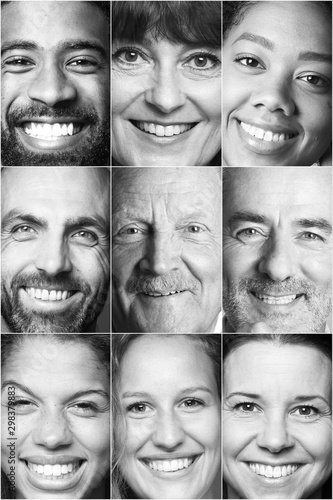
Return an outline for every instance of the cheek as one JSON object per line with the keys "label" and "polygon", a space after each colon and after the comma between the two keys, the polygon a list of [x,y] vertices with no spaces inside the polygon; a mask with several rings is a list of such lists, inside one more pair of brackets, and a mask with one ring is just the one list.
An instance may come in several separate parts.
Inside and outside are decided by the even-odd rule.
{"label": "cheek", "polygon": [[129,459],[130,458],[137,453],[142,446],[149,440],[153,433],[155,428],[155,424],[153,419],[149,420],[141,419],[128,419],[126,426],[126,436],[125,453]]}
{"label": "cheek", "polygon": [[328,102],[331,106],[331,100],[323,96],[315,98],[300,99],[298,102],[300,111],[300,121],[304,130],[307,139],[316,139],[320,141],[329,139],[331,135],[331,111]]}
{"label": "cheek", "polygon": [[223,256],[223,278],[225,283],[230,283],[231,280],[248,276],[255,270],[255,266],[259,261],[260,253],[252,248],[243,246],[241,247],[237,244],[231,243],[231,245],[225,244]]}
{"label": "cheek", "polygon": [[238,422],[231,418],[225,415],[224,419],[223,430],[223,452],[225,461],[236,458],[238,455],[247,445],[254,438],[254,434],[251,428],[247,426],[244,422]]}
{"label": "cheek", "polygon": [[304,273],[310,280],[318,285],[325,286],[329,286],[331,282],[331,256],[326,253],[322,254],[307,256],[303,257],[302,261],[303,261],[302,267]]}
{"label": "cheek", "polygon": [[125,284],[132,275],[135,268],[143,257],[143,248],[140,246],[132,246],[131,248],[120,246],[119,247],[115,246],[113,250],[112,256],[113,262],[112,271],[113,277],[116,283]]}
{"label": "cheek", "polygon": [[295,437],[305,451],[311,456],[315,463],[330,464],[332,459],[331,455],[332,453],[332,429],[331,422],[323,421],[312,425],[314,426],[308,425],[312,428],[307,428],[304,426],[295,431]]}
{"label": "cheek", "polygon": [[120,74],[114,71],[112,81],[112,114],[115,116],[120,115],[144,92],[145,88],[142,80],[138,77],[132,77],[125,75]]}
{"label": "cheek", "polygon": [[195,103],[196,107],[202,111],[209,121],[216,122],[220,125],[221,117],[221,77],[217,77],[210,80],[203,82],[197,82],[195,87],[190,86],[187,91],[185,88],[186,94],[191,102]]}

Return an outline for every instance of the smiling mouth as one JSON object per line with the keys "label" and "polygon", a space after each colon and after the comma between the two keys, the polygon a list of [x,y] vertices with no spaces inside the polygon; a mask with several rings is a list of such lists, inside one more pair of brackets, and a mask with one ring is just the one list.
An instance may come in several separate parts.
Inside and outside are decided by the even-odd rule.
{"label": "smiling mouth", "polygon": [[21,126],[25,134],[26,134],[34,138],[45,140],[54,141],[60,138],[75,135],[81,132],[84,126],[84,123],[76,123],[72,122],[68,123],[53,123],[55,124],[36,122],[24,122]]}
{"label": "smiling mouth", "polygon": [[251,290],[250,294],[251,293],[258,299],[268,304],[273,305],[283,305],[288,304],[292,302],[303,295],[304,294],[292,294],[284,296],[280,296],[266,295],[261,293],[253,292]]}
{"label": "smiling mouth", "polygon": [[179,135],[195,127],[198,122],[183,124],[179,124],[164,126],[156,123],[131,120],[129,121],[137,128],[146,133],[152,134],[161,137],[171,137],[175,135]]}
{"label": "smiling mouth", "polygon": [[170,473],[178,471],[178,470],[187,469],[194,463],[198,456],[188,457],[179,459],[167,460],[160,460],[140,459],[144,464],[154,470],[160,472],[170,472]]}
{"label": "smiling mouth", "polygon": [[68,299],[72,296],[78,292],[71,290],[50,290],[42,289],[31,287],[25,287],[24,289],[28,294],[32,298],[38,299],[44,301],[63,301]]}
{"label": "smiling mouth", "polygon": [[251,471],[258,475],[263,476],[267,478],[277,478],[289,476],[291,475],[299,469],[300,464],[289,464],[278,466],[271,466],[263,464],[257,463],[248,463],[249,467]]}
{"label": "smiling mouth", "polygon": [[187,290],[179,290],[181,291],[175,290],[175,291],[165,292],[166,293],[152,292],[143,292],[144,295],[152,296],[153,297],[157,297],[168,296],[181,293]]}
{"label": "smiling mouth", "polygon": [[240,121],[238,121],[243,129],[250,135],[264,141],[271,142],[278,142],[287,141],[293,138],[298,134],[283,133],[281,134],[272,132],[272,131],[253,126],[247,123]]}
{"label": "smiling mouth", "polygon": [[80,468],[85,460],[72,462],[65,464],[54,464],[56,465],[47,464],[43,465],[30,462],[23,460],[23,461],[30,471],[34,472],[40,477],[46,479],[54,479],[59,480],[70,477],[76,473]]}

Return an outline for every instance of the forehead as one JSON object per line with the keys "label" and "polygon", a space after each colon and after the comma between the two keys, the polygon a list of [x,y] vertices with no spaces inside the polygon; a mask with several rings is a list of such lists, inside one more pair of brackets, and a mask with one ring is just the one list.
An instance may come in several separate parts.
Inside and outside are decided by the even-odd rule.
{"label": "forehead", "polygon": [[308,346],[300,345],[276,345],[270,342],[248,342],[230,353],[225,362],[225,371],[224,384],[226,396],[232,392],[238,392],[255,393],[268,399],[292,395],[296,392],[300,395],[310,395],[321,394],[331,399],[330,395],[331,379],[331,362],[326,356],[316,349]]}
{"label": "forehead", "polygon": [[263,213],[274,218],[282,214],[285,221],[295,215],[312,217],[319,215],[331,220],[331,182],[332,177],[330,169],[322,168],[323,169],[295,168],[290,167],[284,168],[246,168],[229,170],[225,180],[224,212],[226,217],[238,211],[247,211]]}
{"label": "forehead", "polygon": [[86,215],[90,213],[96,213],[107,218],[109,213],[108,205],[109,201],[108,173],[104,170],[85,168],[35,167],[37,168],[5,168],[2,173],[2,216],[6,215],[9,211],[15,209],[23,211],[36,211],[41,213],[48,212],[59,217],[62,213],[68,215]]}
{"label": "forehead", "polygon": [[88,346],[78,342],[76,343],[69,342],[62,344],[40,336],[36,337],[25,338],[18,350],[12,353],[2,369],[2,380],[14,380],[27,386],[39,395],[58,394],[65,393],[68,389],[71,393],[83,387],[87,389],[98,383],[108,388],[107,375],[104,369],[100,368],[100,364],[96,355]]}
{"label": "forehead", "polygon": [[[289,2],[285,1],[277,2],[257,2],[245,11],[245,15],[240,24],[233,27],[230,33],[232,41],[242,33],[246,31],[267,37],[279,46],[290,50],[290,41],[295,44],[296,49],[300,48],[308,50],[312,50],[329,53],[331,52],[331,25],[329,19],[321,7],[315,5],[315,2],[303,1],[293,1]],[[283,18],[283,23],[279,22]]]}
{"label": "forehead", "polygon": [[141,338],[134,340],[128,349],[122,361],[121,368],[121,378],[120,383],[123,391],[136,389],[147,390],[158,393],[164,391],[177,392],[182,389],[203,384],[213,387],[215,382],[213,366],[209,357],[192,342],[181,336],[176,335],[171,337],[149,336],[145,335]]}
{"label": "forehead", "polygon": [[176,211],[205,211],[211,213],[220,209],[220,180],[216,170],[195,168],[196,169],[182,168],[139,168],[135,169],[128,169],[120,175],[114,178],[113,186],[114,192],[113,199],[115,212],[127,210],[131,211],[135,209],[148,216],[154,206],[162,206],[170,214]]}
{"label": "forehead", "polygon": [[102,41],[105,47],[108,48],[108,27],[107,22],[100,10],[89,2],[85,1],[46,1],[41,2],[29,1],[12,1],[2,9],[2,43],[16,39],[33,41],[39,45],[44,49],[49,49],[68,38],[76,38]]}

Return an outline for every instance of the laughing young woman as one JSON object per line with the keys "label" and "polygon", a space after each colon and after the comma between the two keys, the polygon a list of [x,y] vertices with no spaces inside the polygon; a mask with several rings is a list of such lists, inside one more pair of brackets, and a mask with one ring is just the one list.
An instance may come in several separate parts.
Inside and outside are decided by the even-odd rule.
{"label": "laughing young woman", "polygon": [[328,1],[253,1],[224,2],[224,39],[223,58],[224,62],[223,89],[223,163],[228,166],[293,166],[332,165],[331,145],[332,137],[332,89],[331,85],[332,71],[332,3]]}
{"label": "laughing young woman", "polygon": [[112,374],[114,409],[113,414],[114,442],[112,480],[113,484],[111,498],[116,499],[210,499],[221,498],[219,490],[220,484],[221,412],[220,404],[221,384],[221,336],[216,335],[115,334],[112,338]]}
{"label": "laughing young woman", "polygon": [[112,60],[112,147],[113,165],[134,166],[192,166],[221,165],[221,3],[217,1],[117,1],[112,4],[113,39]]}

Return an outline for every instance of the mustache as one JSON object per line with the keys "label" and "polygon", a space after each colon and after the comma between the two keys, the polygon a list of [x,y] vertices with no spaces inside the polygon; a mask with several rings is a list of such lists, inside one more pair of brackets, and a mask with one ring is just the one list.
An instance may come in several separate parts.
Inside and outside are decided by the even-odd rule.
{"label": "mustache", "polygon": [[30,272],[32,273],[25,272],[20,274],[13,279],[12,284],[12,290],[15,291],[22,287],[30,287],[42,289],[45,288],[79,291],[86,295],[88,295],[91,291],[90,285],[82,279],[75,278],[68,276],[64,273],[60,273],[56,276],[51,276],[43,271],[38,272]]}
{"label": "mustache", "polygon": [[277,282],[267,277],[248,277],[237,280],[238,287],[252,292],[261,293],[282,294],[280,293],[289,294],[301,294],[310,295],[316,292],[316,286],[307,280],[302,278],[292,277],[281,282]]}
{"label": "mustache", "polygon": [[81,121],[87,121],[93,124],[98,123],[99,119],[96,110],[91,106],[82,106],[62,107],[57,105],[57,107],[49,107],[39,103],[32,103],[34,104],[9,109],[7,113],[7,121],[10,127],[14,125],[21,120],[32,121],[37,118],[43,117],[54,118],[67,118],[69,117],[77,119]]}
{"label": "mustache", "polygon": [[187,290],[194,291],[199,289],[200,287],[199,281],[192,277],[186,277],[179,271],[174,271],[162,276],[155,276],[142,274],[136,277],[130,279],[127,285],[127,289],[129,293],[137,294],[138,293],[152,293],[158,290],[162,292],[172,290]]}

